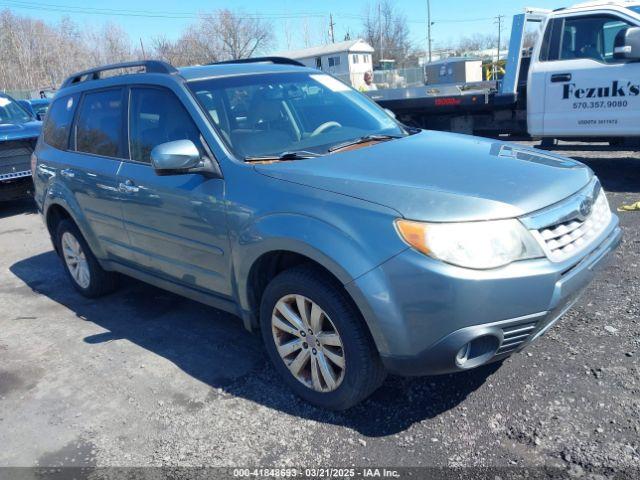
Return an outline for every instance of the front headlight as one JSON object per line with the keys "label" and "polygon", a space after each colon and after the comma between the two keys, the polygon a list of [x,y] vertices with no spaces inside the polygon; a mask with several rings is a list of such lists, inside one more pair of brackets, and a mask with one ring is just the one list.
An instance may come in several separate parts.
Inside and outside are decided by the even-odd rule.
{"label": "front headlight", "polygon": [[442,261],[464,267],[476,269],[487,269],[500,267],[517,260],[541,257],[545,255],[535,240],[522,224],[517,219],[458,223],[425,223],[398,219],[396,223],[397,230],[406,243],[418,250]]}

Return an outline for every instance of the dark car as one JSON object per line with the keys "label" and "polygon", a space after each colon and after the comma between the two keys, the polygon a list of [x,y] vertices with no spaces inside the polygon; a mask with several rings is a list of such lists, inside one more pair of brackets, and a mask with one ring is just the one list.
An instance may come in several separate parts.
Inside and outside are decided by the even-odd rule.
{"label": "dark car", "polygon": [[13,200],[27,195],[32,188],[30,158],[41,130],[42,123],[16,101],[7,95],[0,93],[0,201]]}
{"label": "dark car", "polygon": [[45,117],[47,111],[52,100],[48,98],[36,98],[38,99],[22,100],[17,100],[18,103],[34,117],[38,120],[43,121]]}
{"label": "dark car", "polygon": [[45,116],[51,102],[51,99],[47,98],[39,98],[35,99],[28,100],[34,113],[36,118],[41,121],[44,120]]}

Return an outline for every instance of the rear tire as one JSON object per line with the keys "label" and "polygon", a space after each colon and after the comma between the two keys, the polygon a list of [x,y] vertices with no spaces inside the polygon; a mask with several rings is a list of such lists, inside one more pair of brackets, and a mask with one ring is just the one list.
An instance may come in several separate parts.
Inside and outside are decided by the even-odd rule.
{"label": "rear tire", "polygon": [[75,223],[70,220],[66,219],[59,222],[56,232],[56,246],[65,270],[75,289],[84,296],[88,298],[96,298],[112,292],[116,287],[116,274],[105,270],[101,267]]}
{"label": "rear tire", "polygon": [[[370,334],[359,312],[339,283],[326,273],[310,265],[303,265],[282,272],[271,281],[263,294],[260,312],[260,325],[267,352],[276,369],[287,384],[296,394],[311,404],[331,410],[345,410],[366,398],[380,386],[386,376],[386,372]],[[296,344],[290,354],[283,356],[289,346]]]}

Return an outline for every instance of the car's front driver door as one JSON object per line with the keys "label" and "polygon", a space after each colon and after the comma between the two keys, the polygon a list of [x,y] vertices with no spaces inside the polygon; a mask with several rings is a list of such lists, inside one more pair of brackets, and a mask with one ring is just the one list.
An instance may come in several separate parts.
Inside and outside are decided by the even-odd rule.
{"label": "car's front driver door", "polygon": [[124,222],[136,257],[137,267],[149,273],[196,289],[210,291],[228,298],[231,294],[229,275],[229,249],[224,202],[224,180],[201,174],[182,174],[159,176],[151,165],[150,152],[155,146],[167,142],[187,139],[194,142],[203,155],[207,154],[200,132],[187,110],[174,93],[167,88],[131,87],[129,99],[129,139],[130,161],[125,161],[119,172],[119,186],[124,194],[123,209]]}
{"label": "car's front driver door", "polygon": [[544,136],[567,137],[625,136],[640,134],[640,63],[614,59],[614,41],[619,32],[634,25],[630,20],[611,13],[593,13],[557,18],[556,38],[552,42],[549,61],[546,65],[546,89],[544,115]]}

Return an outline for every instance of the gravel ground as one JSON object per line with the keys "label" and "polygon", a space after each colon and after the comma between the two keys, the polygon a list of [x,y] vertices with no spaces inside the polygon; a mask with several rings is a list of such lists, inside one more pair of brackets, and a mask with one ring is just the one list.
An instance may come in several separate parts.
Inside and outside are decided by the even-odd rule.
{"label": "gravel ground", "polygon": [[[116,294],[91,302],[74,293],[52,249],[40,218],[28,201],[0,207],[0,466],[424,466],[543,467],[574,475],[640,472],[640,212],[619,214],[625,234],[623,245],[574,309],[539,341],[501,364],[457,375],[408,379],[390,377],[373,397],[345,413],[328,413],[309,406],[290,394],[271,370],[258,337],[245,332],[237,318],[129,279]],[[640,156],[637,152],[613,151],[602,145],[562,145],[556,150],[588,163],[600,177],[613,207],[640,200]]]}

